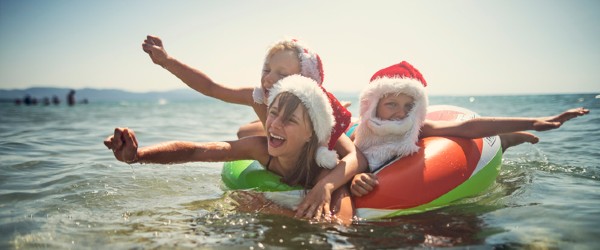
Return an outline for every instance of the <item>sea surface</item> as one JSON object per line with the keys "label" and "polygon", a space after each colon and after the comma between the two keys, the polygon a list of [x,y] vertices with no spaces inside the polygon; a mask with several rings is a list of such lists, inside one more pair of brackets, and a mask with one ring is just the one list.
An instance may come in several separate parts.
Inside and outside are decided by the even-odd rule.
{"label": "sea surface", "polygon": [[[91,100],[88,105],[64,106],[17,106],[11,103],[0,103],[0,249],[170,249],[177,248],[228,249],[330,249],[430,248],[435,247],[479,248],[600,249],[600,96],[596,94],[570,94],[563,95],[483,96],[432,96],[430,104],[451,104],[471,109],[484,116],[550,116],[571,108],[583,106],[592,110],[589,115],[571,120],[558,129],[544,132],[534,132],[541,140],[537,145],[524,144],[509,149],[504,156],[500,173],[495,184],[481,195],[460,201],[450,206],[425,213],[377,221],[358,221],[349,226],[315,223],[277,215],[235,211],[229,192],[223,190],[220,175],[222,163],[190,163],[175,165],[136,164],[128,165],[117,161],[101,142],[117,127],[134,128],[141,147],[170,140],[203,141],[233,140],[239,126],[255,119],[251,108],[210,100],[177,101],[173,100],[102,102]],[[352,102],[351,112],[358,114],[357,94],[345,94],[338,97]]]}

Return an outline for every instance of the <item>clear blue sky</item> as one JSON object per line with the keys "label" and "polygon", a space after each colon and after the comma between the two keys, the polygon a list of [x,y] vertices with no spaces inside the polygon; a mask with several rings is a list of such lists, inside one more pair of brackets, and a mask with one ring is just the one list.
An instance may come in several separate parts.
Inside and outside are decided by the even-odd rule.
{"label": "clear blue sky", "polygon": [[600,92],[600,0],[575,0],[419,1],[231,1],[147,1],[125,0],[82,1],[70,0],[1,0],[0,8],[0,88],[6,89],[42,86],[80,88],[116,88],[139,92],[176,89],[186,87],[179,79],[152,63],[140,47],[146,34],[154,34],[162,38],[169,53],[182,61],[202,70],[216,81],[236,86],[258,85],[265,51],[270,44],[283,37],[296,37],[303,40],[322,56],[325,69],[325,86],[332,91],[360,91],[373,73],[379,69],[404,60],[408,61],[420,70],[429,84],[429,93],[436,95]]}

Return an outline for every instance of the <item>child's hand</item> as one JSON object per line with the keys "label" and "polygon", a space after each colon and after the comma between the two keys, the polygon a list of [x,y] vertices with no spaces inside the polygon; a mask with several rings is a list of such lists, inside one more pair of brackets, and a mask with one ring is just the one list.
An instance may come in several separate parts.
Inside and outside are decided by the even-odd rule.
{"label": "child's hand", "polygon": [[114,135],[107,137],[104,141],[104,143],[107,148],[112,150],[114,155],[117,160],[128,163],[133,163],[137,161],[137,157],[138,143],[134,131],[127,128],[115,128]]}
{"label": "child's hand", "polygon": [[331,213],[330,207],[331,197],[333,190],[333,186],[328,184],[324,185],[315,185],[307,194],[299,205],[296,211],[295,217],[300,218],[315,219],[320,220],[322,215],[326,218],[330,217]]}
{"label": "child's hand", "polygon": [[589,110],[581,107],[566,111],[559,115],[551,117],[540,119],[533,124],[534,130],[539,131],[544,131],[558,128],[565,122],[569,120],[589,113]]}
{"label": "child's hand", "polygon": [[376,175],[371,173],[362,173],[354,176],[350,188],[352,195],[357,196],[355,197],[360,197],[367,194],[373,190],[375,186],[379,184]]}
{"label": "child's hand", "polygon": [[272,201],[266,198],[263,193],[256,192],[244,190],[234,190],[229,194],[229,198],[231,198],[236,209],[243,212],[258,212],[272,214],[277,214],[289,216],[293,216],[293,211],[278,205]]}
{"label": "child's hand", "polygon": [[143,43],[142,45],[143,51],[147,53],[155,64],[159,65],[164,67],[166,62],[168,59],[168,55],[165,50],[161,41],[160,38],[148,35],[146,39]]}

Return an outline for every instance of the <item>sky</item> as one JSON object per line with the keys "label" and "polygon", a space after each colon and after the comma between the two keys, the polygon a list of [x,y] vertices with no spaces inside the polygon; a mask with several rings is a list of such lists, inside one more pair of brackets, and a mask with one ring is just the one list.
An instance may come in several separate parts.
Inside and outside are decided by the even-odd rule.
{"label": "sky", "polygon": [[22,89],[30,87],[50,87],[120,89],[136,92],[160,91],[187,88],[178,78],[153,63],[140,47],[146,35],[160,36],[169,55],[204,72],[215,81],[230,86],[258,86],[266,49],[276,41],[288,37],[298,38],[310,46],[324,60],[325,86],[330,91],[360,92],[377,70],[405,60],[420,70],[428,83],[427,90],[433,95],[600,93],[600,0],[529,0],[371,1],[335,0],[325,1],[225,0],[213,1],[191,0],[160,1],[116,0],[89,1],[69,0],[0,0],[0,89]]}

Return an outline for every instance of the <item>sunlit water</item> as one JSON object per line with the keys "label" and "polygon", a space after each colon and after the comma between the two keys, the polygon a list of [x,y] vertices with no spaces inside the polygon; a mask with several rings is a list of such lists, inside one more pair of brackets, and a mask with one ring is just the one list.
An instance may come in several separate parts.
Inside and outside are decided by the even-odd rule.
{"label": "sunlit water", "polygon": [[[569,108],[584,106],[591,109],[591,114],[571,121],[559,129],[547,132],[535,132],[542,141],[535,145],[522,145],[512,148],[504,155],[502,168],[495,185],[482,195],[461,201],[454,205],[426,213],[379,221],[361,221],[347,227],[328,224],[317,224],[281,216],[235,211],[232,201],[221,187],[220,174],[221,163],[192,163],[176,165],[129,165],[116,161],[109,150],[104,148],[102,141],[117,126],[133,127],[142,146],[170,140],[217,141],[234,139],[238,126],[255,119],[250,108],[209,100],[184,101],[158,100],[151,102],[94,103],[72,107],[60,106],[17,106],[7,103],[0,104],[0,249],[25,248],[77,249],[186,248],[190,247],[255,249],[270,248],[387,248],[446,246],[463,247],[520,247],[597,249],[600,245],[600,131],[600,101],[595,94],[580,95],[490,96],[462,97],[431,97],[431,104],[451,104],[469,108],[483,115],[506,116],[542,116],[556,114]],[[358,108],[356,96],[340,97],[354,103],[350,110],[355,114]]]}

